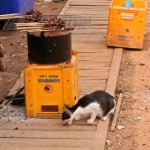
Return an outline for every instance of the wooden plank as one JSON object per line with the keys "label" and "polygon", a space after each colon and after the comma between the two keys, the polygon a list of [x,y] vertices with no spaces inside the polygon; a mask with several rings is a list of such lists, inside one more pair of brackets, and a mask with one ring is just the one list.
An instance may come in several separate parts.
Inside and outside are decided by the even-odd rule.
{"label": "wooden plank", "polygon": [[96,84],[94,83],[101,84],[106,84],[106,80],[100,80],[102,79],[94,80],[85,80],[84,77],[82,78],[80,78],[79,81],[80,84]]}
{"label": "wooden plank", "polygon": [[[87,70],[86,69],[91,69],[91,70],[96,69],[96,68],[98,69],[98,68],[104,68],[105,67],[110,69],[110,62],[107,63],[100,63],[100,62],[99,63],[98,62],[94,64],[94,63],[88,63],[88,61],[86,62],[85,61],[83,63],[79,63],[79,69]],[[86,65],[88,63],[88,65]],[[97,67],[99,67],[97,68]]]}
{"label": "wooden plank", "polygon": [[101,53],[99,52],[95,53],[97,52],[87,53],[83,53],[79,52],[79,56],[82,57],[89,57],[89,56],[94,58],[97,57],[101,57],[99,56],[104,57],[110,57],[109,54],[110,53]]}
{"label": "wooden plank", "polygon": [[81,80],[89,80],[87,79],[92,80],[107,80],[108,78],[108,76],[104,77],[106,76],[82,76],[79,74]]}
{"label": "wooden plank", "polygon": [[84,91],[84,90],[88,91],[91,90],[95,91],[96,90],[102,89],[107,85],[105,84],[100,83],[102,84],[94,84],[94,82],[91,86],[91,84],[80,84],[80,88],[81,90],[79,91]]}
{"label": "wooden plank", "polygon": [[100,7],[91,7],[87,6],[89,7],[85,6],[78,6],[80,7],[76,6],[72,7],[74,6],[70,7],[69,7],[67,11],[108,11],[109,9],[109,7],[108,6],[100,8],[102,7],[98,6]]}
{"label": "wooden plank", "polygon": [[108,25],[108,21],[103,20],[100,20],[96,21],[91,21],[91,25]]}
{"label": "wooden plank", "polygon": [[41,138],[44,139],[90,139],[94,138],[94,133],[96,132],[90,131],[82,131],[82,133],[81,135],[81,131],[52,131],[30,130],[1,130],[0,138],[26,138],[41,139]]}
{"label": "wooden plank", "polygon": [[[114,54],[113,57],[111,66],[108,80],[106,87],[106,92],[107,92],[114,96],[115,91],[117,82],[117,79],[119,74],[119,70],[121,62],[122,55],[123,53],[123,49],[121,48],[115,48]],[[92,150],[99,150],[97,149],[104,150],[105,148],[105,143],[107,136],[108,129],[109,123],[109,119],[107,119],[107,120],[103,122],[102,121],[100,122],[99,120],[98,124],[97,129],[95,136],[95,138],[93,142]]]}
{"label": "wooden plank", "polygon": [[82,52],[97,52],[101,53],[105,52],[109,52],[113,53],[113,52],[112,48],[108,48],[107,50],[106,44],[105,46],[104,41],[103,43],[99,41],[93,41],[93,45],[91,41],[87,42],[84,42],[84,43],[80,41],[79,42],[75,41],[74,40],[72,44],[73,48],[73,49],[77,49],[77,48],[81,50],[83,49],[84,51]]}
{"label": "wooden plank", "polygon": [[99,70],[103,71],[101,70],[105,71],[109,71],[110,67],[109,66],[105,67],[99,65],[98,63],[94,65],[93,62],[90,66],[90,64],[86,65],[84,63],[80,63],[79,68],[79,70]]}
{"label": "wooden plank", "polygon": [[[83,24],[79,24],[79,26],[76,25],[76,27],[75,28],[79,30],[79,29],[88,29],[90,31],[90,29],[97,29],[97,31],[104,30],[104,29],[107,29],[107,26],[106,25],[101,25],[101,26],[100,25],[92,25],[92,26],[91,25],[86,25],[86,24],[84,24],[84,21]],[[85,32],[84,35],[86,35],[86,36],[91,36],[92,34],[89,32]],[[81,36],[83,35],[83,33],[77,35],[79,35]],[[73,32],[74,33],[74,32]],[[74,35],[74,34],[73,35]],[[95,35],[95,34],[94,34]]]}
{"label": "wooden plank", "polygon": [[[108,56],[108,57],[101,58],[103,57],[99,58],[99,59],[95,57],[96,58],[92,57],[94,58],[86,57],[79,57],[79,61],[88,61],[89,59],[89,63],[92,62],[110,62],[112,58]],[[87,65],[89,64],[84,64]]]}
{"label": "wooden plank", "polygon": [[112,49],[103,48],[103,46],[101,46],[102,50],[98,49],[99,46],[95,46],[95,47],[89,45],[89,48],[87,44],[87,46],[81,46],[80,48],[80,45],[76,45],[74,46],[73,44],[73,49],[78,50],[80,54],[81,53],[96,53],[97,52],[102,53],[106,53],[112,55],[110,54],[114,54],[113,53]]}
{"label": "wooden plank", "polygon": [[64,139],[56,139],[58,140],[54,139],[32,139],[28,138],[30,139],[22,138],[0,138],[0,145],[3,146],[8,146],[8,142],[9,144],[10,145],[15,146],[19,146],[26,147],[26,145],[30,146],[31,147],[62,147],[60,146],[67,147],[88,147],[92,145],[92,140],[90,139],[66,139],[68,140]]}
{"label": "wooden plank", "polygon": [[115,48],[115,49],[111,65],[109,79],[107,83],[107,87],[106,91],[112,95],[114,95],[117,83],[117,80],[120,69],[121,60],[123,52],[123,49],[121,48]]}
{"label": "wooden plank", "polygon": [[73,0],[68,0],[66,4],[65,5],[65,6],[61,11],[59,14],[60,15],[64,15],[70,5],[70,2]]}
{"label": "wooden plank", "polygon": [[50,131],[67,131],[65,130],[70,131],[92,131],[96,130],[95,126],[86,126],[83,124],[78,125],[79,123],[77,122],[75,122],[75,125],[71,126],[66,126],[62,125],[62,123],[61,119],[28,119],[24,122],[18,123],[14,123],[10,122],[6,124],[7,123],[0,123],[0,130],[16,130],[14,129],[23,130],[34,130],[39,131],[37,130]]}
{"label": "wooden plank", "polygon": [[81,9],[79,10],[83,9],[88,10],[94,10],[92,9],[97,10],[101,10],[105,9],[109,10],[108,4],[107,6],[100,7],[102,6],[86,6],[82,5],[84,6],[80,5],[78,6],[69,6],[68,10],[76,10]]}
{"label": "wooden plank", "polygon": [[23,80],[24,76],[23,78],[23,72],[22,72],[19,78],[16,82],[15,84],[8,94],[8,96],[14,95],[18,90],[19,89],[24,86],[24,81]]}
{"label": "wooden plank", "polygon": [[95,37],[93,35],[93,40],[92,37],[86,38],[83,37],[83,39],[81,38],[76,37],[78,38],[72,38],[73,40],[77,42],[82,42],[80,41],[84,42],[95,41],[106,41],[106,37],[102,35],[101,36]]}
{"label": "wooden plank", "polygon": [[102,3],[91,3],[93,2],[89,3],[73,3],[73,2],[68,5],[73,6],[92,6],[90,7],[95,6],[110,6],[110,3],[104,3],[106,4]]}
{"label": "wooden plank", "polygon": [[[93,3],[93,1],[93,0],[86,0],[87,1],[81,0],[72,0],[72,2],[79,3],[83,2],[82,3],[84,2],[85,3]],[[94,2],[98,3],[96,2],[106,3],[110,1],[108,0],[104,0],[100,1],[98,0],[94,0],[94,1]]]}
{"label": "wooden plank", "polygon": [[27,145],[23,147],[21,146],[13,146],[9,145],[11,146],[0,146],[0,149],[3,150],[91,150],[91,147],[62,147],[64,146],[58,147],[44,147],[46,146],[41,147],[37,147],[33,146],[35,147],[30,147]]}
{"label": "wooden plank", "polygon": [[[97,34],[89,34],[89,35],[88,34],[85,34],[81,36],[80,34],[77,35],[72,37],[73,40],[76,40],[76,41],[79,40],[79,42],[84,40],[84,41],[89,41],[90,40],[90,41],[99,41],[100,38],[105,37],[105,36],[99,34],[98,36]],[[82,36],[83,36],[83,37]],[[82,38],[81,38],[82,37]]]}
{"label": "wooden plank", "polygon": [[[71,11],[67,11],[67,13],[66,11],[64,15],[79,15],[77,16],[81,15],[85,17],[89,17],[90,18],[91,17],[91,13],[90,12],[86,13],[87,12],[83,13],[81,10],[81,12],[75,11],[77,12]],[[94,17],[95,16],[96,17],[98,15],[102,15],[102,18],[108,18],[108,13],[104,13],[104,14],[101,12],[98,13],[94,12],[96,13],[93,12],[92,16]]]}
{"label": "wooden plank", "polygon": [[108,11],[100,11],[102,10],[97,11],[93,11],[87,10],[88,11],[74,10],[75,11],[71,10],[69,11],[68,9],[67,12],[64,14],[68,14],[77,15],[75,14],[80,15],[80,14],[85,15],[92,15],[90,16],[97,15],[103,15],[108,16]]}
{"label": "wooden plank", "polygon": [[[79,57],[79,61],[88,61],[89,59],[89,63],[92,62],[99,62],[97,63],[102,62],[110,62],[112,58],[110,57],[112,56],[107,56],[109,57],[102,57],[98,59],[95,57],[96,58],[92,57],[94,58],[86,57]],[[88,65],[87,63],[86,65]]]}
{"label": "wooden plank", "polygon": [[[107,86],[103,87],[96,88],[90,89],[80,89],[79,94],[80,92],[80,96],[85,96],[83,95],[89,94],[95,91],[100,90],[104,91],[106,87]],[[97,132],[97,131],[96,130],[96,132]]]}
{"label": "wooden plank", "polygon": [[89,32],[90,33],[95,34],[99,34],[107,36],[107,29],[106,28],[96,29],[92,28],[94,29],[90,29]]}
{"label": "wooden plank", "polygon": [[120,93],[119,98],[117,102],[116,108],[114,116],[111,127],[111,131],[114,131],[116,126],[117,120],[118,117],[121,104],[123,95],[124,94]]}
{"label": "wooden plank", "polygon": [[[113,49],[109,48],[108,49],[104,46],[103,45],[102,43],[101,48],[102,49],[99,49],[100,45],[95,45],[95,46],[87,44],[88,45],[75,44],[77,45],[73,45],[73,49],[77,49],[79,51],[79,55],[81,53],[99,53],[100,54],[107,53],[108,55],[111,54],[109,55],[113,54]],[[87,43],[86,41],[85,43]]]}
{"label": "wooden plank", "polygon": [[106,87],[106,84],[103,88],[102,86],[98,88],[95,88],[97,87],[90,89],[80,89],[79,91],[80,97],[85,95],[88,94],[89,94],[95,91],[100,90],[104,91]]}
{"label": "wooden plank", "polygon": [[100,77],[98,76],[104,77],[108,77],[109,73],[108,71],[103,72],[105,71],[94,70],[90,71],[92,70],[83,70],[85,71],[80,70],[79,75],[83,77],[83,76],[86,77],[90,77],[88,76],[95,77]]}

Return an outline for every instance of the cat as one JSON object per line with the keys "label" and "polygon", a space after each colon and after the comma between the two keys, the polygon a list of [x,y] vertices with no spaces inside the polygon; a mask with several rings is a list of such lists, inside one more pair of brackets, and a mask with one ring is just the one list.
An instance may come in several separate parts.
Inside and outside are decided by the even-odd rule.
{"label": "cat", "polygon": [[108,93],[104,91],[96,91],[84,96],[80,98],[76,104],[72,107],[70,107],[67,105],[64,106],[64,110],[62,114],[62,118],[63,124],[67,124],[71,125],[74,119],[75,120],[79,120],[83,118],[84,117],[90,117],[87,121],[88,124],[93,124],[93,123],[97,116],[98,117],[102,119],[100,120],[108,120],[106,119],[110,116],[109,115],[114,113],[116,107],[116,103],[114,97],[112,96]]}

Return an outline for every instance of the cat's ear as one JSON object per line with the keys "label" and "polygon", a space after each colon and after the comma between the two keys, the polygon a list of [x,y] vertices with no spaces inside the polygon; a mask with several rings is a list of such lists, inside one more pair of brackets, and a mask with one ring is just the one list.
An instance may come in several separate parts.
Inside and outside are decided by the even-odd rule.
{"label": "cat's ear", "polygon": [[[68,113],[70,115],[72,115],[72,112],[67,108],[70,108],[70,107],[68,104],[67,107],[65,103],[64,110],[64,111]],[[68,106],[69,106],[69,107],[68,107]]]}

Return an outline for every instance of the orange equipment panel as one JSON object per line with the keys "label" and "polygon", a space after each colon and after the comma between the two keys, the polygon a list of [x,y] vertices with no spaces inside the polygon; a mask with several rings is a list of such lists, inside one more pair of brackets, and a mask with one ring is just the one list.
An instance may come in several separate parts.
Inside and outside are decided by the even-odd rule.
{"label": "orange equipment panel", "polygon": [[147,5],[146,1],[135,0],[131,0],[131,6],[128,10],[124,8],[125,0],[112,0],[112,2],[109,11],[108,31],[107,36],[107,45],[110,46],[121,47],[130,48],[134,48],[139,49],[143,48],[144,35],[146,18],[146,9]]}
{"label": "orange equipment panel", "polygon": [[70,106],[74,105],[76,100],[78,100],[78,54],[75,50],[75,52],[73,52],[71,61],[59,64],[51,65],[41,65],[35,64],[29,65],[24,68],[24,73],[25,91],[26,113],[27,118],[44,118],[59,117],[62,112],[64,108],[65,103],[70,105]]}

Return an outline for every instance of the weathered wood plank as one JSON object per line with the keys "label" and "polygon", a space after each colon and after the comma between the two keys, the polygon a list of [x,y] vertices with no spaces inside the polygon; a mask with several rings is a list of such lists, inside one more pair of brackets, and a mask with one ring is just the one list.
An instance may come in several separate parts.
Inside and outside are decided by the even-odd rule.
{"label": "weathered wood plank", "polygon": [[85,53],[87,52],[83,53],[79,52],[79,57],[89,57],[90,55],[91,58],[104,57],[109,57],[111,56],[107,55],[111,53],[107,53],[106,51],[106,53],[102,53],[98,52],[100,53],[96,52],[98,53],[94,52],[90,53]]}
{"label": "weathered wood plank", "polygon": [[30,139],[22,138],[0,138],[0,145],[3,146],[8,146],[8,144],[9,142],[9,145],[16,146],[20,146],[25,147],[27,145],[31,147],[62,147],[60,146],[67,147],[90,147],[92,144],[92,140],[90,139],[66,139],[68,140],[64,139],[56,139],[58,140],[54,139],[32,139],[28,138]]}
{"label": "weathered wood plank", "polygon": [[105,83],[95,83],[91,84],[87,83],[85,84],[80,84],[80,88],[83,89],[87,90],[94,89],[98,89],[105,86]]}
{"label": "weathered wood plank", "polygon": [[19,78],[16,82],[15,84],[8,94],[8,96],[14,95],[18,90],[19,89],[24,86],[23,77],[24,79],[23,73],[24,72],[22,72]]}
{"label": "weathered wood plank", "polygon": [[94,133],[96,132],[90,131],[82,131],[82,135],[81,133],[80,135],[81,131],[52,131],[30,130],[0,130],[0,138],[25,138],[42,139],[90,139],[94,138]]}
{"label": "weathered wood plank", "polygon": [[[119,70],[121,62],[121,61],[123,50],[122,48],[115,48],[114,54],[113,57],[111,66],[108,80],[106,87],[106,92],[107,92],[114,96],[115,91],[117,82],[117,79],[119,74]],[[97,129],[95,136],[95,138],[93,142],[92,150],[99,150],[97,149],[104,150],[105,148],[105,143],[107,135],[109,123],[109,119],[104,122],[100,122],[99,120],[98,124]]]}
{"label": "weathered wood plank", "polygon": [[105,71],[109,71],[110,67],[109,66],[105,67],[99,65],[98,63],[94,65],[93,63],[90,65],[85,65],[84,63],[80,63],[79,68],[79,70],[99,70],[103,71],[101,70]]}
{"label": "weathered wood plank", "polygon": [[70,5],[70,4],[72,0],[68,0],[65,6],[61,11],[59,14],[60,15],[64,15]]}
{"label": "weathered wood plank", "polygon": [[119,113],[122,100],[123,95],[124,94],[120,93],[119,98],[117,101],[116,109],[115,112],[114,116],[111,127],[111,131],[114,131],[116,126],[117,121]]}
{"label": "weathered wood plank", "polygon": [[79,6],[69,6],[68,10],[82,10],[80,9],[87,10],[108,10],[109,8],[108,4],[107,6],[100,7],[102,6],[86,6],[82,5],[84,6],[81,5]]}
{"label": "weathered wood plank", "polygon": [[69,12],[69,10],[64,14],[78,15],[82,14],[83,15],[92,15],[90,16],[97,15],[103,15],[108,16],[108,11],[104,11],[98,10],[100,11],[94,11],[88,10],[85,12],[86,11],[77,10],[73,10],[75,11],[71,10]]}
{"label": "weathered wood plank", "polygon": [[110,6],[110,3],[97,3],[99,2],[95,3],[91,3],[93,2],[89,3],[76,3],[74,2],[73,4],[73,2],[68,5],[73,6]]}
{"label": "weathered wood plank", "polygon": [[[90,53],[97,52],[101,53],[105,52],[109,52],[113,53],[113,49],[112,48],[108,48],[107,50],[106,44],[105,46],[104,41],[103,43],[99,41],[93,41],[93,45],[91,42],[92,41],[87,42],[83,42],[79,41],[80,42],[74,41],[73,42],[73,49],[77,49],[77,48],[81,50],[83,49],[84,51],[82,52],[92,52]],[[79,51],[79,53],[81,52],[83,51]]]}
{"label": "weathered wood plank", "polygon": [[33,146],[35,147],[30,147],[27,145],[23,147],[21,146],[0,146],[0,149],[3,150],[34,150],[32,149],[37,150],[91,150],[91,147],[62,147],[64,146],[58,147],[44,147],[46,146],[41,147],[37,147]]}
{"label": "weathered wood plank", "polygon": [[[109,57],[102,57],[98,59],[97,57],[89,58],[91,57],[80,57],[79,55],[79,61],[89,61],[89,63],[92,62],[110,62],[112,58],[108,56]],[[88,65],[87,63],[86,65]]]}
{"label": "weathered wood plank", "polygon": [[109,73],[108,71],[104,71],[94,70],[83,70],[85,71],[80,70],[79,74],[80,76],[89,77],[89,76],[94,77],[100,77],[98,76],[104,77],[108,77]]}
{"label": "weathered wood plank", "polygon": [[[89,17],[90,19],[91,15],[89,11],[87,14],[85,14],[82,12],[75,11],[77,12],[72,11],[68,11],[63,15],[83,15],[85,17]],[[92,16],[94,17],[95,16],[96,17],[98,15],[102,15],[102,18],[108,18],[108,13],[104,13],[104,14],[101,12],[98,13],[94,12],[93,12]]]}
{"label": "weathered wood plank", "polygon": [[28,131],[32,130],[51,131],[67,131],[65,130],[70,131],[92,131],[96,130],[95,126],[85,126],[84,124],[80,124],[83,122],[77,123],[79,122],[75,121],[75,125],[71,126],[66,126],[62,125],[62,123],[61,119],[28,119],[24,122],[18,123],[14,123],[10,122],[6,124],[7,123],[0,123],[0,130],[17,130],[15,129],[22,130],[30,130]]}
{"label": "weathered wood plank", "polygon": [[82,76],[79,74],[81,81],[82,79],[85,80],[83,79],[88,80],[88,79],[91,80],[107,80],[108,79],[106,75],[106,77],[104,76]]}
{"label": "weathered wood plank", "polygon": [[106,80],[99,80],[101,79],[96,80],[92,80],[88,79],[90,80],[85,80],[84,77],[79,79],[79,83],[83,85],[86,84],[86,85],[89,84],[96,84],[94,83],[99,84],[106,84]]}
{"label": "weathered wood plank", "polygon": [[85,95],[88,94],[89,94],[95,91],[100,90],[104,91],[106,87],[106,84],[103,88],[102,86],[98,88],[95,88],[97,87],[90,89],[80,89],[79,94],[80,92],[80,97]]}
{"label": "weathered wood plank", "polygon": [[79,69],[84,69],[82,70],[91,69],[92,70],[97,68],[97,70],[101,68],[104,68],[105,67],[110,69],[110,63],[109,62],[107,63],[97,63],[99,62],[94,63],[90,63],[87,65],[85,64],[89,63],[84,61],[84,63],[80,63],[79,65]]}
{"label": "weathered wood plank", "polygon": [[[97,41],[106,41],[106,37],[103,35],[98,36],[100,35],[96,36],[88,37],[87,38],[83,36],[83,39],[78,37],[73,37],[72,39],[77,42],[79,41],[79,42],[83,41],[82,42]],[[92,39],[92,37],[93,37],[93,38]]]}

